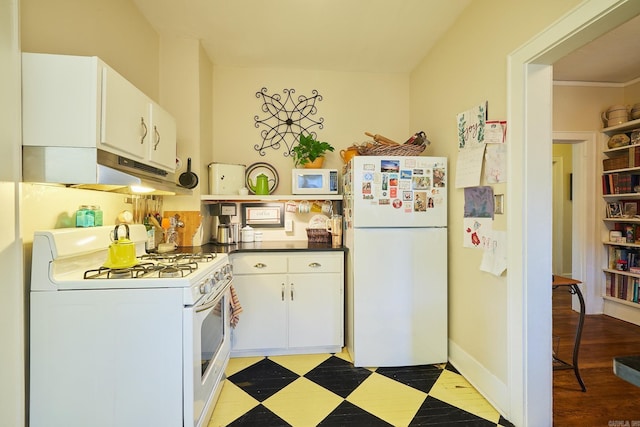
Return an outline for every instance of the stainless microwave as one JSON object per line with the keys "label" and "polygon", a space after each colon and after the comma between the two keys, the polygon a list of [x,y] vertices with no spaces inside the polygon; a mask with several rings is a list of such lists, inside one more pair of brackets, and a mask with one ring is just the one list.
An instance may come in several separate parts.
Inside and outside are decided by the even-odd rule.
{"label": "stainless microwave", "polygon": [[292,169],[292,194],[307,195],[319,195],[338,194],[338,173],[337,169]]}

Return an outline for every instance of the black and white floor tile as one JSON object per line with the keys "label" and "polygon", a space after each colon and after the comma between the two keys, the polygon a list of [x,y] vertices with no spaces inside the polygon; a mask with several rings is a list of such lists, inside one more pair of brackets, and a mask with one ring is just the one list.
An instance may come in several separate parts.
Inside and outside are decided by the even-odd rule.
{"label": "black and white floor tile", "polygon": [[425,426],[488,426],[511,426],[450,364],[392,368],[355,368],[351,362],[348,352],[336,354],[324,354],[262,357],[232,358],[226,372],[227,378],[208,427],[233,426]]}

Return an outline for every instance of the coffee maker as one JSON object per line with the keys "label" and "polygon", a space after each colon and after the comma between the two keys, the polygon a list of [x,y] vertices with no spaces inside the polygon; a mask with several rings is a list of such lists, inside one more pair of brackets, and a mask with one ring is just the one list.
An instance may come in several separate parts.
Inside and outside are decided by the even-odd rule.
{"label": "coffee maker", "polygon": [[231,217],[236,216],[237,214],[237,207],[235,203],[218,203],[212,206],[212,215],[217,217],[217,227],[215,240],[218,245],[229,245],[236,244],[240,241],[239,234],[239,224],[231,222]]}

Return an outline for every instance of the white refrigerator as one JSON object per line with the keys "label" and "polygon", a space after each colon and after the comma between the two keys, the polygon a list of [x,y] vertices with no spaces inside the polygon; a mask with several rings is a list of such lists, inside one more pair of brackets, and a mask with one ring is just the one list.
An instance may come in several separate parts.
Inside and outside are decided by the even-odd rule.
{"label": "white refrigerator", "polygon": [[346,336],[347,347],[355,366],[374,367],[409,366],[447,362],[447,159],[442,157],[404,156],[355,156],[347,166],[343,181],[344,199],[344,243],[348,247],[347,266],[346,318],[347,327]]}

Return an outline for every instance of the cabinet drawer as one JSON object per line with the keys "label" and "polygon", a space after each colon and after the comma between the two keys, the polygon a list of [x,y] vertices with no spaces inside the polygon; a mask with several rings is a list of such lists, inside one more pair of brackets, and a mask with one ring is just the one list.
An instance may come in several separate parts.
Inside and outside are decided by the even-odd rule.
{"label": "cabinet drawer", "polygon": [[343,266],[343,258],[342,254],[338,255],[315,255],[301,256],[295,256],[289,257],[289,262],[288,271],[291,273],[317,273],[338,272],[342,272]]}
{"label": "cabinet drawer", "polygon": [[234,274],[259,274],[282,273],[287,273],[287,257],[283,255],[272,254],[254,255],[243,255],[235,255],[232,260],[233,270]]}

